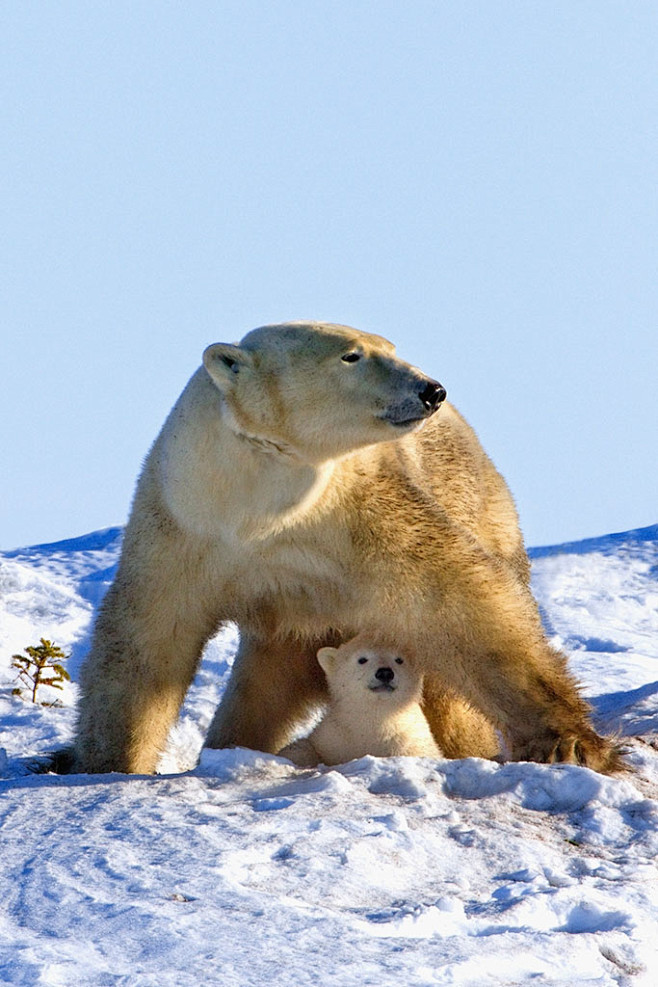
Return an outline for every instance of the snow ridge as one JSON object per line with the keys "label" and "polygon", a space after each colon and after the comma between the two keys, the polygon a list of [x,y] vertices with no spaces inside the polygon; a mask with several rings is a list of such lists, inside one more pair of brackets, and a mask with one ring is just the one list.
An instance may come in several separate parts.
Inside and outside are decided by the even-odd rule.
{"label": "snow ridge", "polygon": [[238,635],[231,626],[211,641],[160,766],[161,777],[34,775],[28,768],[39,754],[68,742],[74,729],[76,686],[72,682],[60,707],[35,706],[12,696],[11,654],[48,636],[72,655],[70,667],[75,680],[88,645],[92,617],[115,571],[122,531],[114,527],[76,539],[0,553],[0,897],[0,984],[165,987],[189,983],[230,987],[441,985],[549,984],[646,985],[658,982],[656,857],[658,852],[658,526],[531,551],[534,589],[554,643],[567,649],[601,728],[617,732],[628,746],[632,772],[610,779],[579,767],[405,758],[364,758],[330,769],[299,770],[283,759],[248,750],[202,751],[203,736],[230,671]]}

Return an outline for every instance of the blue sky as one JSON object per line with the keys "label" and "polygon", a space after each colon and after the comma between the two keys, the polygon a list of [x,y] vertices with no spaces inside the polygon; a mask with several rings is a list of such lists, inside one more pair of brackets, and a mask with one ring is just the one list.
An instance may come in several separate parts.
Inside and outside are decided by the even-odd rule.
{"label": "blue sky", "polygon": [[442,381],[512,486],[528,543],[544,544],[655,523],[658,518],[657,426],[658,306],[658,7],[652,2],[507,0],[276,2],[23,2],[0,7],[0,165],[2,304],[0,419],[5,477],[0,495],[0,548],[69,537],[125,521],[139,465],[171,406],[211,341],[233,341],[262,323],[308,317],[346,323],[390,337],[402,355]]}

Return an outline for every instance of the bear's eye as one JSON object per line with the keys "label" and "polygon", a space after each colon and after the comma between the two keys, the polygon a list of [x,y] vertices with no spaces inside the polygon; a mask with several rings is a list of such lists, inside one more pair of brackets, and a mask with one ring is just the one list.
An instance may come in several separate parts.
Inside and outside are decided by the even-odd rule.
{"label": "bear's eye", "polygon": [[346,363],[354,363],[360,360],[362,355],[357,352],[349,352],[341,357],[342,361]]}
{"label": "bear's eye", "polygon": [[358,658],[358,663],[362,665],[363,664],[367,663],[368,659],[366,659],[368,658],[363,656]]}
{"label": "bear's eye", "polygon": [[404,663],[402,658],[400,657],[396,657],[395,659],[395,663],[399,665],[401,665]]}

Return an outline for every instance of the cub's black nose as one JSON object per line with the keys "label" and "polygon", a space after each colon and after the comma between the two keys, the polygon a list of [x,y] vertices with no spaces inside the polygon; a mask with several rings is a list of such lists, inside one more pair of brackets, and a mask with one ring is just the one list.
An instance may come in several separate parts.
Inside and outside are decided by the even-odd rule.
{"label": "cub's black nose", "polygon": [[384,684],[389,684],[393,680],[394,676],[393,670],[387,667],[382,667],[377,670],[375,674],[375,678]]}
{"label": "cub's black nose", "polygon": [[447,397],[447,393],[444,387],[438,382],[429,378],[419,395],[420,399],[429,412],[435,411],[439,406]]}

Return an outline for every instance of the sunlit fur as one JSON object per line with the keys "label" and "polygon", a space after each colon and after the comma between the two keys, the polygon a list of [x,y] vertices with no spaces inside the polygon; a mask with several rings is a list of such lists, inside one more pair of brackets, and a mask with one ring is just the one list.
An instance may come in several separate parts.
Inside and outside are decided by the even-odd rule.
{"label": "sunlit fur", "polygon": [[[408,658],[403,658],[397,651],[360,635],[338,648],[323,647],[318,653],[318,660],[326,675],[329,694],[329,705],[321,721],[309,735],[285,747],[280,754],[300,766],[334,765],[367,755],[380,756],[415,756],[442,757],[420,705],[422,698],[422,678]],[[387,670],[390,678],[385,681],[376,674],[381,670]]]}
{"label": "sunlit fur", "polygon": [[[447,401],[431,417],[419,404],[418,391],[428,380],[422,372],[399,359],[388,341],[347,327],[318,324],[287,324],[253,331],[241,343],[212,345],[169,416],[146,461],[136,491],[116,578],[103,603],[83,674],[75,763],[80,771],[152,772],[198,665],[204,643],[226,620],[239,623],[241,642],[232,675],[207,736],[210,747],[240,745],[276,753],[312,709],[326,697],[326,683],[315,656],[319,647],[336,645],[362,631],[402,649],[424,674],[424,709],[440,748],[449,756],[497,752],[494,727],[502,733],[510,757],[573,761],[606,771],[618,765],[616,750],[595,732],[564,657],[548,645],[528,583],[529,568],[511,495],[469,426]],[[482,742],[475,751],[463,742],[473,720],[479,722]]]}

